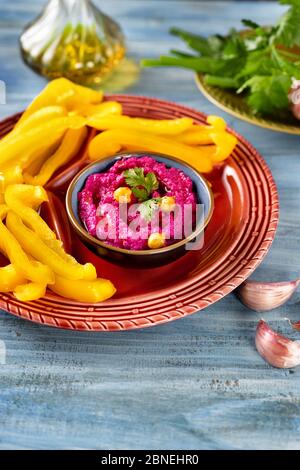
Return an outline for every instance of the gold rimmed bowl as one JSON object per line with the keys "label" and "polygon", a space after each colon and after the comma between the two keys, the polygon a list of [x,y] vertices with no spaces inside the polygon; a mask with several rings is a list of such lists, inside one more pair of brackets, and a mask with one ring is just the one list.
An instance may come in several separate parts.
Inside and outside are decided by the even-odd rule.
{"label": "gold rimmed bowl", "polygon": [[[166,264],[182,256],[186,253],[187,245],[200,237],[209,222],[213,212],[214,201],[212,192],[208,183],[193,167],[174,158],[169,156],[151,153],[138,153],[123,153],[92,163],[79,172],[69,185],[66,197],[66,207],[68,216],[71,224],[76,233],[85,244],[95,253],[101,257],[106,258],[117,263],[132,266],[151,267]],[[193,188],[197,196],[197,203],[202,204],[203,212],[195,224],[195,228],[189,236],[162,248],[145,250],[132,250],[116,247],[96,238],[88,232],[81,219],[79,213],[79,204],[78,195],[85,185],[86,180],[90,175],[105,172],[119,160],[134,157],[141,157],[148,156],[165,165],[169,168],[176,168],[184,172],[193,182]]]}

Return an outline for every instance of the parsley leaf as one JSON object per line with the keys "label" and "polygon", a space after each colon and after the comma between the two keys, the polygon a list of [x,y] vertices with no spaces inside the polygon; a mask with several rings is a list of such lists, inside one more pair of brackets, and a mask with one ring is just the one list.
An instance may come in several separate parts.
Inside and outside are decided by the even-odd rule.
{"label": "parsley leaf", "polygon": [[143,168],[137,167],[133,168],[131,168],[124,171],[124,174],[125,180],[128,185],[129,186],[134,187],[139,185],[143,186],[145,181],[144,172]]}
{"label": "parsley leaf", "polygon": [[144,169],[140,167],[136,167],[124,171],[124,175],[125,179],[127,185],[131,187],[133,193],[137,198],[138,200],[143,201],[147,200],[151,194],[154,190],[158,189],[159,183],[154,173],[150,172],[145,176],[144,173]]}
{"label": "parsley leaf", "polygon": [[259,25],[255,22],[251,20],[247,19],[242,19],[242,21],[243,25],[252,29],[256,29],[259,28]]}
{"label": "parsley leaf", "polygon": [[159,209],[159,203],[161,200],[161,198],[152,198],[140,204],[138,208],[139,212],[145,221],[150,222],[152,218],[155,211]]}
{"label": "parsley leaf", "polygon": [[275,37],[275,43],[283,45],[287,47],[292,47],[300,44],[300,0],[281,0],[280,3],[284,5],[290,5],[289,9],[283,16],[280,20],[277,31]]}
{"label": "parsley leaf", "polygon": [[288,93],[291,85],[291,78],[287,75],[279,73],[274,74],[270,76],[261,76],[257,75],[247,80],[244,84],[238,91],[241,92],[246,88],[250,88],[251,92],[247,99],[248,104],[254,113],[259,113],[270,114],[275,111],[279,111],[286,110],[289,105]]}
{"label": "parsley leaf", "polygon": [[132,187],[132,191],[135,196],[138,200],[143,201],[148,199],[148,191],[144,188]]}
{"label": "parsley leaf", "polygon": [[154,173],[150,172],[145,177],[146,188],[149,194],[153,191],[158,189],[159,185],[158,181]]}

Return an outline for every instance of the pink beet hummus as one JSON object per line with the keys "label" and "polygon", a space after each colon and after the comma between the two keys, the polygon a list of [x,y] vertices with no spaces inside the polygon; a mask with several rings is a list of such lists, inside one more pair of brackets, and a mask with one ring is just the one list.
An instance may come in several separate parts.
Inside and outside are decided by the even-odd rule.
{"label": "pink beet hummus", "polygon": [[[130,250],[142,250],[149,249],[148,238],[152,233],[168,233],[164,245],[169,245],[178,241],[178,234],[182,230],[184,206],[189,205],[194,222],[197,198],[193,188],[193,182],[184,172],[176,168],[169,168],[165,165],[148,156],[137,157],[133,156],[118,160],[107,172],[94,174],[88,177],[82,190],[79,194],[79,215],[88,232],[93,236],[100,239],[109,245]],[[120,209],[121,205],[115,198],[115,191],[119,188],[128,188],[124,174],[127,169],[142,168],[145,176],[149,173],[154,173],[157,179],[158,187],[150,193],[148,199],[157,201],[166,196],[174,198],[177,207],[182,208],[182,212],[170,212],[166,228],[161,216],[156,218],[156,222],[143,220],[148,233],[145,237],[145,230],[132,230],[129,225],[133,222],[137,223],[143,219],[139,210],[132,214],[128,214],[127,220],[122,219],[120,224]],[[125,206],[138,205],[141,201],[132,193],[130,202]],[[156,212],[156,216],[161,212],[158,201]],[[115,231],[112,235],[109,231],[113,226]],[[185,238],[186,234],[179,239]]]}

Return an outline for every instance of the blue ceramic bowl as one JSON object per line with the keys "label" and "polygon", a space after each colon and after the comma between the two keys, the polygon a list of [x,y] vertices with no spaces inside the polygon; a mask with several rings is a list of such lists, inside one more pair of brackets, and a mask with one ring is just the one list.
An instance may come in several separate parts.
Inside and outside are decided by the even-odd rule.
{"label": "blue ceramic bowl", "polygon": [[[121,153],[111,157],[92,163],[79,172],[69,185],[66,197],[66,206],[69,219],[72,226],[84,243],[101,257],[109,258],[112,261],[129,265],[148,267],[165,264],[174,260],[186,253],[186,245],[199,237],[208,223],[212,215],[213,209],[213,195],[207,182],[196,170],[189,165],[172,157],[160,154],[144,152],[135,152],[133,153]],[[106,172],[117,160],[132,157],[141,157],[146,155],[159,162],[163,163],[168,167],[174,167],[184,172],[193,182],[194,189],[198,198],[198,203],[203,205],[203,214],[197,222],[195,229],[188,237],[162,248],[149,250],[129,250],[108,245],[102,241],[90,235],[81,220],[79,214],[79,208],[78,193],[84,188],[86,180],[91,174]]]}

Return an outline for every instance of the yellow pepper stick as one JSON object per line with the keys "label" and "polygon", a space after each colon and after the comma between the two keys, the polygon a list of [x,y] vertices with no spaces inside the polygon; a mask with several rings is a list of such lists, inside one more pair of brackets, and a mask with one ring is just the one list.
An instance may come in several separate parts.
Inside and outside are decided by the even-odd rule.
{"label": "yellow pepper stick", "polygon": [[24,182],[23,181],[23,177],[22,170],[21,166],[17,164],[18,165],[12,165],[7,167],[2,171],[0,173],[1,177],[0,178],[1,181],[0,186],[0,192],[4,191],[7,186],[11,184],[20,183]]}
{"label": "yellow pepper stick", "polygon": [[212,143],[211,132],[226,132],[226,123],[223,118],[217,117],[219,116],[209,115],[207,118],[207,123],[210,124],[209,126],[205,125],[194,124],[191,128],[176,137],[176,139],[183,143],[190,145],[206,145]]}
{"label": "yellow pepper stick", "polygon": [[83,127],[82,129],[74,130],[72,129],[68,130],[62,140],[61,144],[53,155],[45,161],[37,175],[32,177],[31,175],[25,172],[24,177],[25,182],[31,184],[44,186],[48,181],[56,170],[70,160],[77,154],[81,147],[87,135],[87,128]]}
{"label": "yellow pepper stick", "polygon": [[30,282],[18,285],[13,289],[13,293],[15,297],[19,300],[24,302],[37,300],[45,295],[47,286],[48,285]]}
{"label": "yellow pepper stick", "polygon": [[21,218],[13,212],[9,210],[6,220],[7,227],[16,238],[26,252],[36,259],[50,267],[50,268],[54,273],[71,280],[80,280],[78,279],[94,280],[97,276],[95,267],[90,263],[86,263],[84,266],[78,263],[72,264],[63,259],[62,257],[47,245],[44,240],[40,238],[37,234],[24,225]]}
{"label": "yellow pepper stick", "polygon": [[197,145],[207,145],[212,143],[212,140],[210,135],[212,131],[208,126],[193,126],[192,128],[178,135],[174,136],[175,140],[185,144],[194,146]]}
{"label": "yellow pepper stick", "polygon": [[4,293],[13,291],[18,285],[24,283],[25,281],[25,277],[16,268],[13,264],[9,264],[5,266],[0,268],[0,292]]}
{"label": "yellow pepper stick", "polygon": [[210,172],[213,166],[209,154],[203,154],[200,147],[197,148],[186,145],[164,137],[146,133],[142,135],[137,131],[132,131],[121,129],[115,129],[101,132],[90,142],[89,149],[89,156],[91,160],[97,160],[105,157],[113,153],[117,145],[124,147],[133,145],[134,146],[138,145],[140,150],[151,151],[173,156],[190,164],[196,168],[199,172]]}
{"label": "yellow pepper stick", "polygon": [[62,139],[64,135],[60,132],[57,136],[57,139],[53,141],[50,146],[46,145],[46,146],[42,148],[40,147],[35,150],[24,155],[18,162],[22,167],[23,171],[23,175],[26,173],[32,176],[36,175],[40,170],[42,166],[51,156],[57,149],[61,143]]}
{"label": "yellow pepper stick", "polygon": [[9,209],[13,211],[20,216],[23,221],[42,238],[47,239],[56,239],[54,232],[50,229],[46,223],[35,210],[39,207],[41,203],[47,201],[48,199],[46,191],[41,187],[22,184],[17,184],[15,185],[11,185],[6,188],[5,195],[5,201]]}
{"label": "yellow pepper stick", "polygon": [[25,131],[35,127],[36,126],[40,126],[48,122],[53,119],[65,116],[67,115],[67,111],[64,107],[56,105],[48,106],[40,109],[36,111],[32,114],[25,120],[19,124],[15,131],[16,132]]}
{"label": "yellow pepper stick", "polygon": [[49,267],[41,263],[34,260],[31,260],[22,248],[20,244],[12,233],[2,221],[7,212],[7,206],[0,206],[0,242],[1,248],[5,253],[10,261],[15,267],[25,278],[34,282],[46,284],[50,284],[54,282],[54,275]]}
{"label": "yellow pepper stick", "polygon": [[99,130],[116,129],[126,129],[144,132],[149,132],[153,134],[175,135],[183,132],[192,127],[194,121],[190,118],[183,118],[167,120],[159,120],[139,118],[133,118],[126,116],[111,116],[100,118],[97,115],[88,119],[88,124],[93,127]]}
{"label": "yellow pepper stick", "polygon": [[224,119],[218,116],[213,115],[209,115],[206,120],[208,124],[209,124],[217,131],[225,131],[226,129],[226,123]]}
{"label": "yellow pepper stick", "polygon": [[111,115],[122,115],[122,106],[119,102],[113,101],[107,101],[97,105],[87,104],[81,102],[75,107],[78,113],[91,119],[94,118],[100,118]]}
{"label": "yellow pepper stick", "polygon": [[50,106],[41,109],[35,112],[19,125],[17,124],[11,132],[1,139],[2,142],[6,142],[13,138],[18,132],[22,131],[27,130],[35,126],[39,126],[47,122],[52,119],[59,117],[65,116],[67,113],[66,109],[61,106]]}
{"label": "yellow pepper stick", "polygon": [[59,134],[63,134],[68,129],[79,129],[85,126],[85,118],[78,116],[67,116],[51,120],[47,123],[24,132],[17,133],[12,139],[6,142],[0,141],[0,170],[4,164],[18,157],[21,158],[22,155],[28,153],[29,151],[33,152],[39,149],[39,148],[44,149],[53,144],[57,139]]}
{"label": "yellow pepper stick", "polygon": [[19,215],[22,220],[40,237],[41,237],[48,247],[55,251],[62,259],[72,265],[78,264],[75,258],[65,252],[62,241],[57,239],[56,235],[42,218],[35,210],[44,202],[48,200],[47,194],[44,188],[38,186],[22,184],[24,185],[12,185],[8,187],[5,193],[6,202],[9,208]]}
{"label": "yellow pepper stick", "polygon": [[34,100],[28,107],[26,111],[24,112],[16,126],[18,127],[32,114],[36,111],[47,106],[56,105],[66,106],[68,110],[76,108],[76,103],[81,102],[96,104],[101,102],[103,98],[103,93],[95,90],[77,85],[65,78],[57,78],[59,79],[52,80]]}
{"label": "yellow pepper stick", "polygon": [[211,134],[212,139],[215,145],[215,150],[212,155],[212,159],[214,163],[217,163],[223,161],[229,157],[233,151],[237,143],[237,138],[233,135],[227,132],[216,132]]}
{"label": "yellow pepper stick", "polygon": [[71,281],[65,278],[55,275],[55,283],[48,287],[60,296],[75,300],[80,302],[95,303],[101,302],[113,296],[116,291],[115,287],[109,280],[98,278],[92,281],[82,280],[75,281]]}
{"label": "yellow pepper stick", "polygon": [[34,147],[27,148],[24,152],[15,155],[15,157],[5,163],[0,164],[0,167],[3,172],[9,169],[18,165],[22,170],[31,171],[31,168],[37,172],[38,172],[42,164],[46,159],[50,157],[52,153],[56,150],[62,139],[64,133],[59,129],[58,131],[51,133],[50,137],[42,143],[40,143]]}

